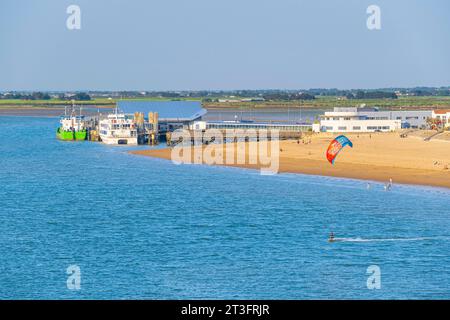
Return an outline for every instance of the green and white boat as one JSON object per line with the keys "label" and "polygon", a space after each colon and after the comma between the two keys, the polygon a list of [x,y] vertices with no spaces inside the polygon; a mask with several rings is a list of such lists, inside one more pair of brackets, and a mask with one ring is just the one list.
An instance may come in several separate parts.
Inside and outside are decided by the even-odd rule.
{"label": "green and white boat", "polygon": [[85,124],[85,117],[81,115],[76,115],[73,107],[71,116],[66,115],[62,116],[60,120],[60,126],[57,130],[56,135],[58,139],[66,141],[79,141],[86,140],[87,136],[87,130]]}

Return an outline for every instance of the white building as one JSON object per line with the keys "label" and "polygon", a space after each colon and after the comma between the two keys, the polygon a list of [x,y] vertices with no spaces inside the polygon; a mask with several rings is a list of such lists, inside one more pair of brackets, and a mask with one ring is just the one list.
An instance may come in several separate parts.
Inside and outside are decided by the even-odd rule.
{"label": "white building", "polygon": [[358,110],[359,115],[365,116],[369,120],[400,120],[402,125],[400,126],[403,128],[408,128],[419,129],[427,127],[427,119],[432,117],[432,111],[430,110],[422,111],[424,110],[414,111],[416,110],[398,111],[380,111],[373,109],[362,108]]}
{"label": "white building", "polygon": [[388,132],[400,129],[402,125],[401,120],[381,119],[369,119],[367,115],[360,113],[356,107],[354,108],[336,108],[331,112],[325,112],[325,114],[321,116],[320,124],[319,128],[315,125],[313,129],[325,132],[368,132]]}
{"label": "white building", "polygon": [[190,123],[189,124],[188,126],[190,130],[206,130],[207,125],[206,121],[194,121]]}
{"label": "white building", "polygon": [[442,109],[440,110],[433,110],[432,113],[432,118],[437,119],[438,119],[443,122],[444,127],[449,128],[450,126],[450,109]]}

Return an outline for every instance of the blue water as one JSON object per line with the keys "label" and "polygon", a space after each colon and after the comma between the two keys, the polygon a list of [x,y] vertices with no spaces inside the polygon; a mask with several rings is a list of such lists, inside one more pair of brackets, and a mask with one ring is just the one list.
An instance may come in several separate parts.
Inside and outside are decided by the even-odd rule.
{"label": "blue water", "polygon": [[[363,181],[296,175],[261,176],[257,171],[230,168],[189,165],[177,166],[168,161],[131,155],[126,147],[109,147],[98,143],[57,141],[54,134],[58,119],[0,117],[0,258],[0,298],[88,299],[135,298],[158,299],[226,299],[230,298],[259,299],[321,299],[450,298],[450,191],[441,189],[395,185],[391,192],[385,192],[380,184],[374,183],[370,191]],[[68,290],[66,283],[68,266],[76,264],[81,268],[81,290]],[[367,290],[368,265],[378,265],[381,270],[381,289]],[[330,229],[345,241],[330,244],[326,241]]]}

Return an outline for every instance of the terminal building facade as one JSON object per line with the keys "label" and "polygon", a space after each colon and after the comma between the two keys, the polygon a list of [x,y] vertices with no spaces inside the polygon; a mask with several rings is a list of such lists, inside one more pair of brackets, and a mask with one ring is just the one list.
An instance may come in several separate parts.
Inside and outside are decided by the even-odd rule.
{"label": "terminal building facade", "polygon": [[402,128],[414,128],[418,129],[427,127],[427,119],[432,117],[432,111],[379,111],[374,108],[355,108],[357,107],[345,108],[337,107],[332,111],[320,116],[320,123],[313,125],[313,130],[317,132],[369,132],[389,132],[398,130]]}

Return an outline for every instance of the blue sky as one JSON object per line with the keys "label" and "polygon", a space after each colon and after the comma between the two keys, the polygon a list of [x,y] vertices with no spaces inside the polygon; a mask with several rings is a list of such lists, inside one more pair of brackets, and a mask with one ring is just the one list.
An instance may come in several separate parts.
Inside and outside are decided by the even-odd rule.
{"label": "blue sky", "polygon": [[[167,0],[0,0],[0,91],[11,90],[164,90],[237,89],[374,88],[385,87],[438,86],[450,86],[450,1],[442,0],[369,0]],[[366,8],[373,3],[381,7],[382,30],[371,31],[366,28]],[[75,3],[81,7],[81,30],[67,30],[66,25],[66,7]]]}

